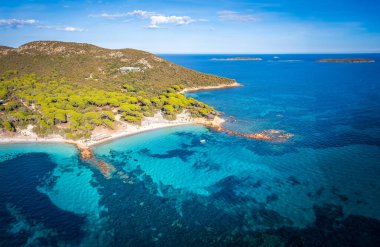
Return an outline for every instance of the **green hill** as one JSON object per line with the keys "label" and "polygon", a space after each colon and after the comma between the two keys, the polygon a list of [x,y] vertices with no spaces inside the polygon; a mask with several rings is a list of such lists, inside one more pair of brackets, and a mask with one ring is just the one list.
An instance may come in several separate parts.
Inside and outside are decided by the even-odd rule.
{"label": "green hill", "polygon": [[[212,75],[202,73],[179,66],[150,53],[138,50],[130,49],[107,49],[88,44],[50,41],[38,41],[28,43],[14,49],[7,47],[0,47],[0,75],[9,70],[17,69],[20,75],[35,73],[39,76],[51,75],[53,73],[57,73],[59,77],[64,78],[68,81],[75,82],[81,84],[91,85],[108,90],[114,90],[127,83],[133,86],[139,90],[143,90],[147,92],[157,92],[173,85],[177,84],[181,84],[187,87],[208,86],[213,85],[233,83],[233,80]],[[142,70],[139,72],[121,72],[119,69],[123,67],[137,67]]]}
{"label": "green hill", "polygon": [[42,136],[57,134],[72,139],[82,139],[90,136],[95,127],[113,128],[123,121],[135,124],[140,124],[144,116],[151,116],[160,110],[164,117],[170,120],[175,119],[177,114],[185,110],[194,117],[211,117],[218,114],[213,108],[194,99],[185,97],[180,91],[186,87],[212,86],[235,83],[232,80],[198,72],[176,65],[150,53],[130,49],[114,50],[106,49],[86,44],[41,41],[26,44],[18,48],[0,47],[0,133],[10,134],[29,125],[33,125],[33,131]]}

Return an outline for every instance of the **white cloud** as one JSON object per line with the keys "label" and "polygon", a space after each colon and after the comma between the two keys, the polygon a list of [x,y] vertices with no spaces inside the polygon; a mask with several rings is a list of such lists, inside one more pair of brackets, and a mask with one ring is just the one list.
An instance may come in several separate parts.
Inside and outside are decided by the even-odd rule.
{"label": "white cloud", "polygon": [[73,32],[83,32],[84,30],[84,29],[77,27],[69,26],[65,26],[67,27],[57,27],[56,30],[66,31]]}
{"label": "white cloud", "polygon": [[21,28],[25,26],[32,26],[37,24],[38,22],[37,20],[33,19],[26,20],[12,19],[0,19],[0,26],[2,26],[14,28]]}
{"label": "white cloud", "polygon": [[92,14],[88,16],[90,17],[92,17],[99,18],[97,17],[104,18],[112,19],[117,18],[124,17],[127,15],[124,13],[116,13],[112,14],[106,13],[103,13],[99,14]]}
{"label": "white cloud", "polygon": [[148,28],[160,28],[160,26],[158,25],[165,24],[185,25],[197,21],[188,16],[169,16],[159,15],[155,15],[150,17],[150,26],[149,24]]}
{"label": "white cloud", "polygon": [[188,16],[168,16],[160,14],[153,12],[141,10],[136,10],[132,11],[123,13],[108,13],[94,14],[89,16],[92,17],[97,17],[110,19],[114,19],[126,17],[135,17],[145,19],[149,19],[150,23],[147,27],[147,28],[154,29],[163,28],[163,27],[159,25],[165,24],[186,25],[196,21],[203,22],[207,21],[206,19],[202,19],[196,20]]}
{"label": "white cloud", "polygon": [[229,11],[225,10],[227,11],[219,11],[218,14],[219,19],[227,21],[235,21],[246,22],[250,22],[259,20],[259,18],[257,16],[249,14],[242,14],[238,12],[233,11]]}
{"label": "white cloud", "polygon": [[82,28],[71,26],[63,26],[47,25],[38,25],[37,28],[46,29],[53,29],[59,31],[76,32],[81,32],[86,31]]}
{"label": "white cloud", "polygon": [[29,26],[37,28],[49,29],[53,29],[61,31],[67,31],[72,32],[76,31],[81,32],[85,30],[83,29],[78,27],[70,26],[62,26],[44,25],[40,25],[38,20],[32,19],[25,20],[15,19],[0,19],[0,27],[18,28],[22,28],[26,26]]}
{"label": "white cloud", "polygon": [[134,11],[122,13],[105,13],[89,15],[91,17],[97,17],[111,19],[115,19],[120,18],[133,16],[135,17],[148,18],[156,13],[147,11],[139,10],[134,10]]}
{"label": "white cloud", "polygon": [[144,18],[150,18],[152,16],[156,14],[153,12],[146,11],[140,10],[133,10],[135,11],[128,12],[128,15],[132,16],[136,16]]}

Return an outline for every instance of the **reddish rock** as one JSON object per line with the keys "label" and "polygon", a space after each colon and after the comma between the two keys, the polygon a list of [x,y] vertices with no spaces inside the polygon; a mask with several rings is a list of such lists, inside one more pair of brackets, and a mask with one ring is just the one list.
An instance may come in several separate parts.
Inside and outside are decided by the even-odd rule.
{"label": "reddish rock", "polygon": [[81,159],[86,160],[90,160],[94,158],[94,154],[92,150],[85,148],[86,149],[81,149],[80,155],[81,157]]}
{"label": "reddish rock", "polygon": [[279,142],[288,139],[289,139],[294,136],[281,130],[276,130],[272,129],[268,130],[264,130],[260,132],[256,133],[243,133],[229,130],[221,126],[215,126],[211,125],[209,127],[217,131],[225,132],[226,133],[230,135],[235,135],[247,138],[259,140],[270,141],[275,141]]}

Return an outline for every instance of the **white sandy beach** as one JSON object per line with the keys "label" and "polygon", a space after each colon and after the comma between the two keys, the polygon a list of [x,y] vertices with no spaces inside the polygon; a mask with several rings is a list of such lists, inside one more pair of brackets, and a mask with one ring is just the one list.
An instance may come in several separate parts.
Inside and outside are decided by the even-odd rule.
{"label": "white sandy beach", "polygon": [[[151,131],[163,128],[173,127],[183,125],[188,125],[197,124],[195,120],[189,117],[189,115],[185,113],[178,114],[176,120],[171,121],[164,119],[161,113],[157,113],[152,117],[145,117],[140,125],[142,126],[125,123],[120,122],[121,126],[114,130],[104,129],[95,129],[93,134],[93,138],[89,140],[85,141],[77,141],[85,146],[90,147],[106,142],[123,137],[140,133],[148,131]],[[100,137],[100,139],[97,138]]]}
{"label": "white sandy beach", "polygon": [[27,129],[24,129],[16,132],[15,134],[11,135],[4,136],[0,133],[0,144],[22,143],[48,143],[61,142],[65,142],[66,140],[62,137],[58,135],[52,135],[48,137],[39,137],[32,131],[33,127],[32,125],[28,125]]}
{"label": "white sandy beach", "polygon": [[145,117],[142,122],[141,126],[126,123],[117,121],[117,127],[113,130],[108,129],[101,127],[96,128],[93,132],[91,138],[87,140],[83,140],[73,141],[62,137],[58,135],[53,135],[46,137],[39,137],[34,133],[32,132],[33,126],[29,124],[28,128],[20,131],[11,136],[1,136],[0,140],[0,144],[23,143],[67,143],[74,144],[83,149],[90,147],[119,138],[140,133],[159,129],[184,125],[194,125],[198,124],[205,125],[219,125],[225,121],[221,118],[217,117],[212,121],[201,118],[192,118],[185,112],[178,114],[176,120],[171,121],[164,119],[160,112],[151,117]]}

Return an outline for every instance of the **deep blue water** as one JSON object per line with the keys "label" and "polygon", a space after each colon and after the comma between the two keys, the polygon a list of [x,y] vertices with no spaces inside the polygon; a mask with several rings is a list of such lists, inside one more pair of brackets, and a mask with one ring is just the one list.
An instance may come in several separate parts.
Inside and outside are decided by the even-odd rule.
{"label": "deep blue water", "polygon": [[331,57],[368,57],[380,61],[380,55],[373,54],[355,55],[256,55],[264,61],[233,61],[209,60],[215,58],[234,57],[238,55],[163,55],[168,60],[196,70],[236,79],[243,87],[192,93],[188,95],[213,106],[224,113],[227,128],[248,133],[271,129],[279,129],[295,135],[286,142],[268,142],[252,140],[213,131],[200,126],[183,126],[144,133],[101,145],[94,149],[96,157],[116,166],[116,174],[108,180],[94,167],[81,161],[74,147],[60,144],[39,145],[17,144],[0,146],[0,246],[55,246],[59,245],[78,246],[378,246],[380,238],[380,63],[350,64],[328,63],[314,63],[317,59]]}

